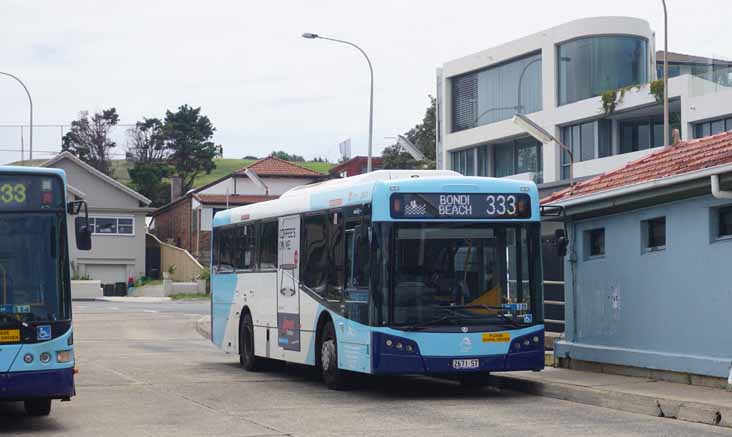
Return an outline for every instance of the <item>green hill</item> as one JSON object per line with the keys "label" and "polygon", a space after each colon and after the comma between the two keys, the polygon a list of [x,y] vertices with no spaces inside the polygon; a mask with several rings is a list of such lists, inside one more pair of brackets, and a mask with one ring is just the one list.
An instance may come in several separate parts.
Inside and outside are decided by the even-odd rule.
{"label": "green hill", "polygon": [[[216,168],[209,174],[200,175],[194,182],[194,188],[202,186],[225,176],[233,172],[249,165],[256,160],[232,159],[221,158],[215,160]],[[126,185],[130,180],[128,169],[129,163],[125,160],[112,160],[113,177]],[[325,174],[335,165],[331,163],[315,162],[297,162],[296,164],[319,172]],[[45,159],[36,160],[11,163],[10,165],[37,166],[46,161]]]}

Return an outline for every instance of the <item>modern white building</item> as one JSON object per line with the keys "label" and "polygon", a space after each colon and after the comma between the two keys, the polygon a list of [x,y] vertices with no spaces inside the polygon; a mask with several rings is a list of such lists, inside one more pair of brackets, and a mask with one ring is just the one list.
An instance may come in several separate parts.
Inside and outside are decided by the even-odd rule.
{"label": "modern white building", "polygon": [[[583,178],[621,167],[628,162],[644,156],[663,144],[663,107],[651,90],[651,82],[657,79],[664,52],[656,52],[655,34],[646,21],[627,17],[596,17],[573,21],[476,53],[446,62],[437,72],[437,149],[438,168],[457,170],[463,174],[530,179],[539,182],[543,193],[548,193],[565,184],[569,176],[569,156],[556,144],[541,144],[512,122],[512,116],[520,111],[572,149],[574,158],[573,177]],[[732,129],[732,63],[669,52],[670,130],[679,128],[682,139],[690,139]],[[615,108],[606,110],[602,101]]]}

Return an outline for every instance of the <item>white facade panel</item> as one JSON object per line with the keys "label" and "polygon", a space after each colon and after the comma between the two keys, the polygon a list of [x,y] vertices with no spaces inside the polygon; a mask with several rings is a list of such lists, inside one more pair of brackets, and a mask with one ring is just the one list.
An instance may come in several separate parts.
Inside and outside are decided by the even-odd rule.
{"label": "white facade panel", "polygon": [[[573,39],[592,36],[628,35],[642,38],[648,41],[647,76],[649,81],[656,79],[655,34],[645,20],[627,17],[596,17],[573,21],[476,53],[446,62],[439,70],[442,83],[438,85],[438,104],[441,139],[440,169],[452,169],[451,152],[482,145],[503,142],[528,135],[509,119],[453,132],[452,101],[452,78],[460,75],[500,64],[539,51],[542,56],[542,110],[526,115],[557,138],[561,138],[561,127],[606,118],[600,96],[558,106],[557,45]],[[681,139],[685,140],[693,138],[692,123],[732,114],[732,91],[690,75],[682,75],[669,80],[669,98],[680,113]],[[628,162],[651,153],[655,149],[619,154],[619,120],[634,110],[640,114],[659,107],[647,83],[638,87],[631,87],[623,92],[612,115],[611,156],[582,161],[575,157],[574,177],[590,176],[616,169]],[[543,178],[544,183],[559,181],[562,150],[557,144],[547,144],[542,146]],[[492,164],[488,166],[490,175],[494,157],[487,153]]]}

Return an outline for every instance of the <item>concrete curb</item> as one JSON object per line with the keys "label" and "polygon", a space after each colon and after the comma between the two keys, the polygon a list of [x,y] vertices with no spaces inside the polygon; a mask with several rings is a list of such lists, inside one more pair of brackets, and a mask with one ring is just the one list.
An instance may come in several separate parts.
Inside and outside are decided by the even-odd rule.
{"label": "concrete curb", "polygon": [[110,297],[97,297],[92,300],[99,301],[107,302],[126,303],[156,303],[169,302],[173,300],[169,297],[128,297],[130,296],[122,297]]}
{"label": "concrete curb", "polygon": [[667,398],[609,390],[555,382],[539,381],[507,376],[492,376],[495,384],[500,387],[537,395],[627,412],[652,416],[676,419],[689,422],[693,422],[732,428],[732,408],[718,405],[684,401],[679,399]]}
{"label": "concrete curb", "polygon": [[201,336],[207,340],[211,341],[211,334],[210,330],[211,326],[211,316],[204,316],[196,321],[196,327],[195,325],[196,330]]}

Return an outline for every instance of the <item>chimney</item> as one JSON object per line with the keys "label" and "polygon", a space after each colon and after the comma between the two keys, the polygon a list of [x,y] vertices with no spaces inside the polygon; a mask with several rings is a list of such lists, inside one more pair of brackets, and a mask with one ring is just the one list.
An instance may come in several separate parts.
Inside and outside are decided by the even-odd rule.
{"label": "chimney", "polygon": [[175,175],[170,177],[170,184],[171,202],[173,202],[181,197],[182,185],[182,180],[180,176]]}

